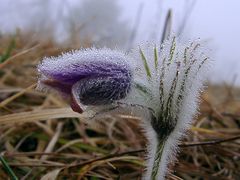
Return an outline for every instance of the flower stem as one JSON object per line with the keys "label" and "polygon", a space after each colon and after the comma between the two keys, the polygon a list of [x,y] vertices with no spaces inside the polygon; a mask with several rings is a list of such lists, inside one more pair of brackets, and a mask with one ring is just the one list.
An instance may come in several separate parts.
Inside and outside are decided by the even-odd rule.
{"label": "flower stem", "polygon": [[156,151],[155,155],[152,169],[151,174],[151,180],[156,180],[157,178],[158,173],[161,159],[162,158],[163,148],[164,150],[165,140],[167,139],[163,138],[159,139],[158,137],[158,142]]}

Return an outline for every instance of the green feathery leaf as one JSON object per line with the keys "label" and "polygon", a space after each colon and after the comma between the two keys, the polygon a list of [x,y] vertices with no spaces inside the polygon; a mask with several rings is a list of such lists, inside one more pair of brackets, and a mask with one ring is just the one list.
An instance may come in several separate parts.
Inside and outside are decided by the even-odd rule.
{"label": "green feathery leaf", "polygon": [[169,62],[172,62],[173,60],[173,58],[176,46],[176,37],[173,37],[172,44],[170,50]]}
{"label": "green feathery leaf", "polygon": [[154,51],[154,55],[155,67],[157,70],[158,66],[158,54],[156,45],[155,44]]}
{"label": "green feathery leaf", "polygon": [[151,95],[151,92],[148,90],[150,89],[148,89],[144,86],[138,83],[135,83],[135,85],[136,89],[137,89],[143,93],[143,94],[147,95]]}
{"label": "green feathery leaf", "polygon": [[187,62],[187,52],[189,48],[187,46],[184,50],[184,62],[185,66]]}
{"label": "green feathery leaf", "polygon": [[139,48],[142,60],[143,60],[145,71],[146,69],[147,76],[151,78],[151,72],[149,66],[147,62],[147,60],[142,50],[140,49],[142,48]]}

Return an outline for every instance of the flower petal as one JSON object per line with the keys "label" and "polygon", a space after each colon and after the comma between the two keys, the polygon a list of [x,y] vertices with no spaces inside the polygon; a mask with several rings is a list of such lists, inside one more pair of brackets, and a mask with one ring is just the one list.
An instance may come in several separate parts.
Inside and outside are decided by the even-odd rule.
{"label": "flower petal", "polygon": [[89,62],[85,62],[81,64],[72,64],[71,66],[67,67],[60,71],[53,69],[53,70],[46,66],[43,67],[43,66],[39,68],[41,72],[42,73],[46,76],[52,79],[69,84],[71,84],[75,83],[81,79],[92,77],[99,77],[115,75],[116,74],[127,73],[127,70],[120,66],[116,64],[111,63],[95,62],[96,63]]}
{"label": "flower petal", "polygon": [[42,80],[39,82],[45,86],[46,86],[50,87],[60,92],[65,95],[69,95],[71,92],[71,88],[72,86],[68,84],[57,81],[56,80],[46,79],[47,80]]}
{"label": "flower petal", "polygon": [[109,76],[120,73],[125,73],[130,70],[127,61],[130,61],[125,54],[117,51],[106,49],[87,49],[85,50],[72,52],[61,55],[63,56],[49,58],[45,58],[42,62],[38,67],[39,74],[47,77],[48,78],[69,84],[73,84],[72,85],[81,79],[89,77],[94,77]]}

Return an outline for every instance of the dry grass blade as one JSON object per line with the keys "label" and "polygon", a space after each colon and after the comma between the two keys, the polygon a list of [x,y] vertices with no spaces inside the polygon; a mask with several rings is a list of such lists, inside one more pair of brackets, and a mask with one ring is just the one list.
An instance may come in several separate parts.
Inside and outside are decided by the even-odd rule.
{"label": "dry grass blade", "polygon": [[12,96],[6,99],[0,103],[0,108],[4,107],[5,106],[9,103],[22,95],[28,91],[36,87],[36,84],[34,84],[30,86],[25,89],[24,89]]}
{"label": "dry grass blade", "polygon": [[19,53],[16,54],[11,57],[6,61],[4,63],[0,64],[0,69],[3,68],[11,62],[16,58],[20,56],[22,56],[31,51],[35,49],[41,45],[39,44],[37,45],[32,47],[28,49],[24,50]]}
{"label": "dry grass blade", "polygon": [[69,108],[60,108],[58,109],[53,109],[41,110],[25,112],[11,114],[9,115],[5,115],[0,117],[0,124],[8,125],[10,124],[21,123],[37,121],[52,119],[63,118],[83,118],[87,117],[74,112]]}
{"label": "dry grass blade", "polygon": [[40,179],[42,180],[52,180],[57,179],[58,175],[62,169],[61,167],[60,169],[56,169],[52,171],[49,172]]}
{"label": "dry grass blade", "polygon": [[[47,147],[44,152],[45,153],[49,153],[53,151],[54,147],[56,144],[61,133],[63,126],[63,122],[59,122],[57,126],[56,131],[54,135],[50,141]],[[45,156],[43,156],[39,159],[43,160],[46,160],[48,156],[46,154]]]}
{"label": "dry grass blade", "polygon": [[110,162],[117,161],[121,160],[119,161],[130,161],[130,162],[132,161],[133,163],[137,160],[139,159],[134,156],[125,156],[121,157],[113,157],[108,159],[100,160],[95,161],[90,164],[87,164],[83,166],[80,170],[79,175],[79,179],[82,179],[87,172],[88,174],[88,172],[96,167],[100,166],[100,165],[109,163]]}

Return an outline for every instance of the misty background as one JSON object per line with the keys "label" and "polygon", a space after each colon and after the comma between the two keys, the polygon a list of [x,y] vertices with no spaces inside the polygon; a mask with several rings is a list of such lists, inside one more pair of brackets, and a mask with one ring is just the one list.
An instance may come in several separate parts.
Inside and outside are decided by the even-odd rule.
{"label": "misty background", "polygon": [[26,0],[1,0],[0,7],[1,14],[0,19],[0,35],[11,34],[15,34],[18,30],[22,33],[29,33],[33,34],[32,38],[37,38],[42,40],[52,38],[59,44],[68,44],[75,43],[99,46],[116,47],[127,49],[144,41],[159,41],[162,33],[165,20],[168,10],[172,8],[172,29],[176,34],[180,33],[180,38],[184,41],[191,39],[200,38],[205,41],[212,51],[211,57],[214,61],[210,79],[212,82],[219,83],[226,82],[230,84],[240,85],[240,51],[239,47],[240,37],[240,0],[164,0],[114,0]]}

